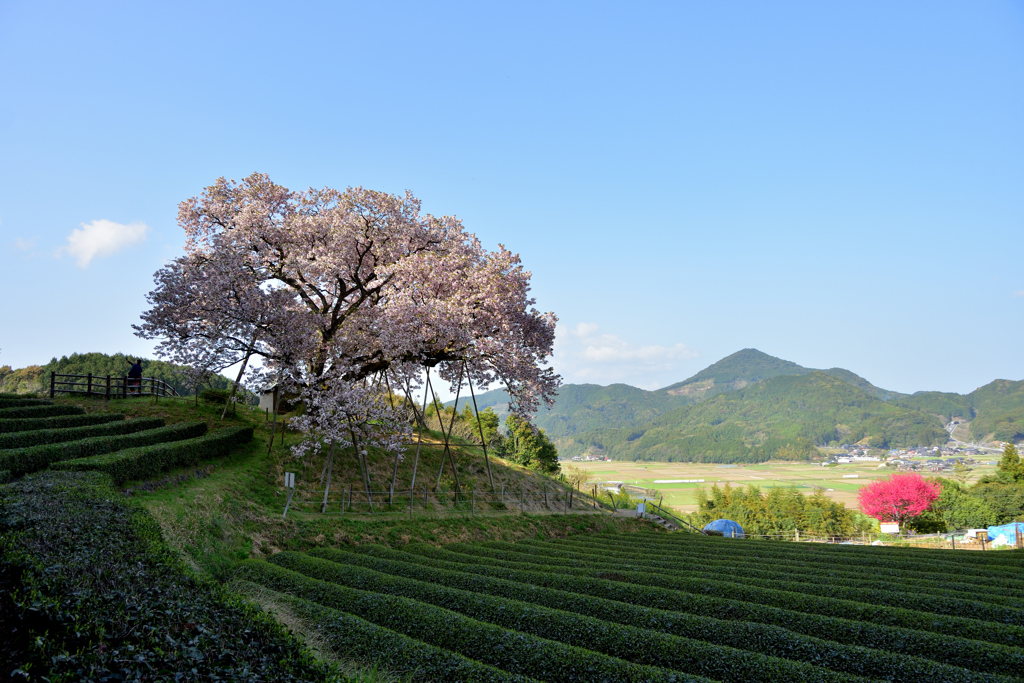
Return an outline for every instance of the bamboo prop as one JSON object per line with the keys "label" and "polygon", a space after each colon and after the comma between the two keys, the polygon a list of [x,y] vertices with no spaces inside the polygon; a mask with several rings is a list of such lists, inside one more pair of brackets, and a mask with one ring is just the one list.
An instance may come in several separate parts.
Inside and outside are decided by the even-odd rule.
{"label": "bamboo prop", "polygon": [[486,443],[482,429],[482,424],[475,396],[475,392],[473,388],[471,375],[469,377],[468,367],[465,360],[463,360],[463,367],[469,380],[469,386],[473,402],[474,410],[481,438],[481,444],[483,451],[490,486],[493,494],[495,491],[495,487],[491,470],[489,459],[487,452]]}
{"label": "bamboo prop", "polygon": [[272,401],[273,401],[273,406],[275,410],[273,419],[271,423],[271,432],[267,455],[270,455],[273,444],[276,425],[277,412],[277,400],[278,390],[275,388]]}
{"label": "bamboo prop", "polygon": [[[425,418],[421,419],[420,413],[417,412],[416,406],[411,397],[411,388],[407,380],[404,391],[406,399],[409,403],[413,411],[416,420],[419,425],[412,477],[411,488],[415,488],[416,479],[418,468],[418,460],[422,441],[423,431],[426,427]],[[425,415],[428,394],[425,388],[424,392],[423,413]],[[427,377],[429,380],[429,368],[427,368]]]}
{"label": "bamboo prop", "polygon": [[[394,491],[397,480],[397,476],[400,458],[400,453],[396,451],[394,460],[393,473],[389,494],[389,505],[392,505],[394,501]],[[382,373],[384,377],[385,385],[388,395],[390,405],[393,412],[395,411],[395,406],[389,381],[387,376],[387,372],[385,369]]]}
{"label": "bamboo prop", "polygon": [[[234,381],[230,395],[225,404],[225,406],[220,419],[223,421],[227,413],[228,407],[235,395],[239,384],[254,350],[256,338],[254,337],[247,348],[245,357],[235,381]],[[275,390],[275,398],[277,392]]]}
{"label": "bamboo prop", "polygon": [[353,446],[356,450],[357,460],[358,460],[363,478],[371,514],[374,512],[368,468],[368,464],[363,457],[352,424],[351,416],[347,416],[350,435],[352,439]]}
{"label": "bamboo prop", "polygon": [[455,484],[456,499],[461,488],[453,456],[450,449],[450,440],[452,431],[457,413],[457,409],[458,401],[461,389],[462,377],[461,368],[452,418],[450,421],[448,432],[445,433],[443,423],[442,410],[439,406],[436,394],[429,383],[428,383],[438,415],[439,424],[445,437],[444,446],[444,452],[435,490],[439,487],[445,464],[445,454],[452,467]]}
{"label": "bamboo prop", "polygon": [[321,507],[321,512],[322,514],[326,512],[328,501],[328,496],[331,478],[333,460],[335,449],[335,442],[333,439],[330,454],[327,463],[327,472],[324,496]]}

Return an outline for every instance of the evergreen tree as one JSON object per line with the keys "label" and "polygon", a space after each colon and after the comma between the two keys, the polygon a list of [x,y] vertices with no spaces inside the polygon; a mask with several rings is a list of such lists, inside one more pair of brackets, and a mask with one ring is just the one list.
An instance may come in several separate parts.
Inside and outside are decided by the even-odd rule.
{"label": "evergreen tree", "polygon": [[508,434],[504,441],[503,455],[514,462],[529,468],[550,474],[557,474],[560,469],[557,450],[543,430],[536,429],[528,422],[513,414],[507,417],[505,424]]}
{"label": "evergreen tree", "polygon": [[1024,465],[1015,446],[1011,440],[1005,444],[1003,455],[998,465],[998,469],[1002,472],[1010,476],[1015,480],[1019,482],[1024,481]]}

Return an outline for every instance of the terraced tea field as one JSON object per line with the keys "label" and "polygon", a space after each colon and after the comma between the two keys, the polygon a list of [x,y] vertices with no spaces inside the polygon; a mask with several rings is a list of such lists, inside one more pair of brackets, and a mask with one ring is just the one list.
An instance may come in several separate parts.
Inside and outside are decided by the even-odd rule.
{"label": "terraced tea field", "polygon": [[413,543],[400,551],[376,545],[282,553],[238,565],[235,585],[336,652],[382,665],[415,680],[542,681],[829,681],[852,680],[933,681],[1010,681],[1024,676],[1024,552],[942,554],[902,549],[802,544],[652,533],[579,536],[565,540],[450,545],[442,548]]}

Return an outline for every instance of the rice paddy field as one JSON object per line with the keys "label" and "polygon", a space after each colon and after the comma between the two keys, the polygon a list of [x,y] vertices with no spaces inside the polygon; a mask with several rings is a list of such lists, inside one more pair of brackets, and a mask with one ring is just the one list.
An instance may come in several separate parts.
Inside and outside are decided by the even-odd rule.
{"label": "rice paddy field", "polygon": [[678,682],[685,681],[1020,681],[1024,671],[1024,590],[1021,586],[1024,553],[940,553],[935,551],[712,538],[686,533],[589,534],[560,539],[452,544],[442,547],[413,543],[398,549],[371,544],[275,554],[267,560],[246,560],[236,569],[234,586],[325,649],[380,664],[406,681]]}
{"label": "rice paddy field", "polygon": [[[694,512],[697,508],[693,493],[698,486],[709,488],[712,484],[738,486],[756,485],[765,488],[776,486],[795,486],[811,493],[817,488],[821,488],[827,496],[853,509],[857,507],[857,492],[860,487],[874,480],[888,477],[895,471],[891,468],[879,468],[877,462],[837,465],[832,468],[810,463],[777,462],[737,465],[725,465],[709,463],[627,462],[574,462],[570,464],[591,473],[592,481],[616,481],[658,489],[664,496],[664,504],[684,512]],[[996,469],[995,465],[976,465],[971,473],[970,482]],[[704,479],[705,484],[674,482],[670,480],[687,480]]]}

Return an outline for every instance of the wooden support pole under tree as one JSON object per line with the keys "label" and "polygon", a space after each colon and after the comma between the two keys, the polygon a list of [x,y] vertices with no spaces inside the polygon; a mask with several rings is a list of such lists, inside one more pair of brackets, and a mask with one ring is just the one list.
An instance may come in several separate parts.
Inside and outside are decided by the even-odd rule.
{"label": "wooden support pole under tree", "polygon": [[275,431],[277,414],[278,414],[278,387],[275,385],[272,396],[272,406],[274,409],[274,415],[271,424],[270,442],[269,442],[267,455],[270,455],[274,440]]}
{"label": "wooden support pole under tree", "polygon": [[50,397],[51,399],[55,397],[55,378],[56,374],[53,370],[51,373],[50,386]]}
{"label": "wooden support pole under tree", "polygon": [[[255,335],[248,346],[241,366],[234,382],[220,419],[223,421],[227,413],[228,405],[232,403],[232,399],[235,397],[237,389],[249,361],[253,353],[256,340]],[[274,406],[276,412],[277,404],[276,400],[278,395],[276,386],[274,396],[275,401]]]}
{"label": "wooden support pole under tree", "polygon": [[110,400],[111,388],[111,377],[109,374],[106,376],[105,393],[105,398],[108,402]]}
{"label": "wooden support pole under tree", "polygon": [[[411,397],[411,390],[407,381],[406,386],[406,396],[413,410],[415,418],[419,425],[412,477],[410,487],[414,490],[418,467],[418,462],[422,440],[423,432],[426,428],[425,416],[425,412],[427,401],[427,391],[424,387],[423,419],[416,411],[416,407]],[[426,375],[429,380],[429,370],[431,369],[427,368]]]}
{"label": "wooden support pole under tree", "polygon": [[440,427],[444,436],[444,451],[435,489],[439,487],[445,464],[445,456],[447,456],[452,468],[456,494],[461,489],[455,462],[450,447],[450,441],[451,433],[457,413],[458,400],[461,387],[462,372],[460,368],[459,384],[457,388],[453,413],[448,432],[446,432],[443,423],[443,409],[439,403],[428,376],[427,381],[427,385],[430,391],[437,414]]}
{"label": "wooden support pole under tree", "polygon": [[475,516],[475,490],[474,488],[471,492],[471,516]]}
{"label": "wooden support pole under tree", "polygon": [[88,371],[87,376],[87,385],[86,396],[91,398],[92,392],[92,373]]}
{"label": "wooden support pole under tree", "polygon": [[326,512],[328,501],[328,496],[331,478],[333,460],[335,449],[335,442],[333,439],[328,462],[325,491],[321,509],[322,514]]}
{"label": "wooden support pole under tree", "polygon": [[474,411],[480,434],[481,440],[481,446],[483,451],[489,483],[492,493],[495,491],[495,487],[488,455],[486,440],[483,433],[482,424],[472,383],[472,377],[469,375],[467,363],[463,359],[463,367],[467,376],[472,399],[474,407]]}
{"label": "wooden support pole under tree", "polygon": [[349,430],[353,445],[356,451],[357,458],[361,467],[369,506],[371,514],[375,511],[372,502],[371,485],[368,468],[368,463],[363,456],[352,422],[351,416],[347,416],[349,426]]}
{"label": "wooden support pole under tree", "polygon": [[409,498],[410,500],[410,504],[409,509],[410,519],[414,518],[413,517],[414,495],[414,489],[410,488]]}

